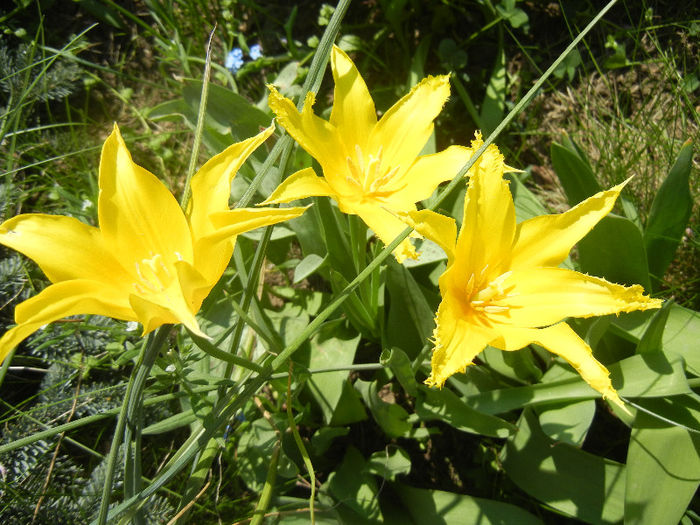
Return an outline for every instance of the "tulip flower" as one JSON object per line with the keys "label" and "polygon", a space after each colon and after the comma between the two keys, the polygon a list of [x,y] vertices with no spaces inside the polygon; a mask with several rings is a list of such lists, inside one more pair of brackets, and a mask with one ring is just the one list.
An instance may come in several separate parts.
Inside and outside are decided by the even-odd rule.
{"label": "tulip flower", "polygon": [[[565,260],[573,246],[593,228],[612,208],[626,182],[596,194],[564,213],[539,216],[516,224],[514,202],[503,172],[510,170],[495,146],[490,146],[472,171],[465,198],[463,221],[458,236],[455,220],[428,210],[407,213],[402,217],[423,235],[441,246],[448,256],[447,268],[438,281],[442,298],[437,312],[431,368],[426,384],[441,387],[450,375],[464,371],[487,345],[506,351],[518,350],[532,343],[539,345],[569,362],[590,386],[615,403],[624,406],[611,383],[608,370],[593,357],[591,349],[564,320],[568,317],[588,317],[659,308],[663,301],[645,296],[640,285],[627,287],[558,266]],[[477,149],[482,143],[478,135],[471,148]]]}
{"label": "tulip flower", "polygon": [[[449,75],[426,77],[378,120],[374,104],[366,85],[352,61],[340,48],[334,47],[331,54],[331,67],[335,85],[333,106],[329,122],[313,114],[314,95],[307,94],[302,112],[298,112],[293,102],[279,94],[275,88],[270,86],[269,104],[278,121],[303,148],[318,161],[323,170],[323,177],[318,177],[312,168],[302,169],[288,177],[263,204],[286,202],[312,196],[328,196],[334,199],[342,212],[359,216],[386,245],[405,229],[405,225],[395,213],[416,210],[415,202],[428,198],[440,183],[452,179],[471,156],[468,148],[452,146],[436,154],[418,156],[433,132],[433,120],[437,117],[449,95]],[[418,257],[408,238],[393,252],[398,261]]]}
{"label": "tulip flower", "polygon": [[37,295],[19,304],[15,310],[15,325],[0,338],[0,362],[19,343],[44,325],[65,317],[80,314],[95,314],[141,323],[145,334],[164,324],[182,323],[195,334],[202,335],[195,317],[203,301],[227,267],[237,234],[299,216],[306,208],[283,208],[229,209],[230,184],[238,169],[247,158],[274,130],[272,126],[254,137],[233,145],[211,159],[193,176],[191,184],[192,192],[185,214],[169,190],[151,173],[134,163],[116,125],[102,148],[99,170],[98,228],[66,216],[41,214],[21,214],[0,224],[0,244],[19,251],[36,262],[52,283]]}

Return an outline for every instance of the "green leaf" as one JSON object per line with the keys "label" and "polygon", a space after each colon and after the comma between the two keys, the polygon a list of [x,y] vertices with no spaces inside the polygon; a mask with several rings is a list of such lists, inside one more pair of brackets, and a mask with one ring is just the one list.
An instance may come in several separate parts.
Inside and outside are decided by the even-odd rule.
{"label": "green leaf", "polygon": [[700,480],[700,436],[692,434],[683,428],[667,425],[649,415],[638,412],[633,425],[627,459],[625,506],[625,519],[630,523],[646,523],[675,525],[679,522],[696,491]]}
{"label": "green leaf", "polygon": [[381,519],[381,512],[379,505],[377,485],[372,475],[363,472],[365,467],[365,459],[357,449],[350,445],[339,468],[329,476],[327,483],[328,489],[337,501],[339,506],[348,508],[365,520],[372,520]]}
{"label": "green leaf", "polygon": [[513,425],[497,417],[475,410],[469,398],[464,399],[460,398],[447,388],[436,390],[420,386],[425,395],[416,401],[415,412],[423,421],[440,420],[461,431],[477,434],[503,438],[511,434],[516,430]]}
{"label": "green leaf", "polygon": [[174,415],[152,424],[146,427],[142,430],[142,434],[147,435],[153,435],[165,433],[186,426],[190,424],[198,419],[193,410],[190,409]]}
{"label": "green leaf", "polygon": [[409,416],[408,412],[397,404],[387,402],[380,398],[377,393],[377,381],[368,382],[361,380],[357,380],[354,385],[362,395],[366,405],[368,406],[375,420],[386,434],[392,438],[403,436],[410,432],[412,428],[412,424],[407,421]]}
{"label": "green leaf", "polygon": [[344,436],[349,433],[349,428],[345,427],[320,427],[314,434],[311,439],[312,451],[317,456],[324,454],[328,449],[335,438]]}
{"label": "green leaf", "polygon": [[387,327],[385,333],[384,347],[398,346],[409,352],[420,349],[433,333],[435,311],[428,302],[424,294],[412,275],[406,268],[392,260],[388,265],[386,277],[386,284],[390,297]]}
{"label": "green leaf", "polygon": [[568,444],[555,442],[543,433],[532,410],[527,408],[520,417],[518,432],[508,439],[501,455],[501,462],[507,474],[522,490],[546,504],[566,514],[588,523],[616,522],[624,518],[625,466],[616,462],[590,454]]}
{"label": "green leaf", "polygon": [[326,260],[327,259],[316,254],[311,253],[299,262],[294,271],[294,276],[293,283],[296,284],[300,282],[315,272],[323,265]]}
{"label": "green leaf", "polygon": [[661,309],[655,312],[648,327],[645,331],[637,346],[635,353],[642,354],[662,351],[663,347],[663,335],[670,312],[673,305],[673,301],[666,301],[663,305]]}
{"label": "green leaf", "polygon": [[520,222],[540,215],[544,215],[549,213],[538,198],[521,182],[517,174],[510,173],[505,176],[510,181],[509,188],[513,197],[517,221]]}
{"label": "green leaf", "polygon": [[644,243],[641,232],[637,226],[627,218],[611,214],[602,219],[578,244],[580,266],[583,271],[589,274],[604,278],[612,282],[629,285],[638,284],[642,285],[646,291],[650,291],[651,287]]}
{"label": "green leaf", "polygon": [[551,155],[553,167],[565,190],[569,203],[572,207],[601,190],[596,178],[588,162],[573,142],[569,140],[569,147],[554,142],[551,147]]}
{"label": "green leaf", "polygon": [[401,385],[407,393],[415,397],[418,395],[418,384],[415,378],[415,374],[411,362],[406,354],[398,348],[393,348],[389,350],[383,350],[379,360],[385,366],[389,366]]}
{"label": "green leaf", "polygon": [[[400,484],[394,482],[391,486],[400,499],[401,505],[412,519],[412,523],[419,524],[441,525],[464,524],[493,525],[511,524],[526,525],[539,525],[543,523],[534,516],[514,505],[498,501],[441,491],[415,488]],[[406,517],[402,516],[402,523],[407,523]]]}
{"label": "green leaf", "polygon": [[659,188],[654,198],[644,234],[644,238],[648,259],[649,268],[653,276],[658,280],[662,278],[672,260],[683,235],[693,207],[693,199],[690,193],[689,178],[691,170],[693,149],[692,143],[688,140],[682,147],[674,165],[666,178]]}
{"label": "green leaf", "polygon": [[595,412],[595,400],[584,400],[570,403],[544,406],[539,409],[539,421],[542,431],[552,439],[558,442],[566,443],[577,447],[581,447],[593,420]]}
{"label": "green leaf", "polygon": [[[689,391],[683,368],[683,360],[676,355],[667,356],[659,352],[641,355],[636,355],[608,366],[614,387],[625,397],[655,397],[681,394]],[[472,408],[486,414],[498,414],[529,405],[600,398],[600,394],[593,389],[586,383],[571,369],[561,367],[561,374],[556,380],[540,384],[487,391],[476,395],[468,396],[464,401]]]}
{"label": "green leaf", "polygon": [[[361,404],[352,393],[352,388],[348,383],[348,371],[335,371],[314,374],[308,381],[308,387],[321,410],[326,424],[340,426],[366,418]],[[320,369],[351,365],[354,360],[356,350],[360,339],[359,335],[342,334],[337,324],[333,330],[329,328],[320,331],[310,342],[310,353],[307,368],[312,369]],[[349,387],[350,392],[345,391]]]}
{"label": "green leaf", "polygon": [[366,473],[379,476],[391,481],[395,481],[397,476],[410,473],[411,467],[411,460],[407,453],[401,448],[397,446],[392,446],[384,450],[375,452],[371,455],[364,469]]}
{"label": "green leaf", "polygon": [[490,368],[502,375],[521,383],[529,383],[538,381],[542,376],[542,371],[535,365],[532,352],[529,348],[511,352],[505,352],[488,345],[478,357]]}
{"label": "green leaf", "polygon": [[655,352],[635,355],[621,361],[608,365],[613,385],[620,394],[626,397],[660,397],[688,393],[689,389],[683,367],[683,361],[681,357],[675,354],[665,354],[661,352]]}
{"label": "green leaf", "polygon": [[[697,350],[697,343],[700,339],[700,313],[683,307],[674,303],[669,311],[662,337],[662,352],[677,354],[683,357],[687,370],[696,376],[700,376],[700,354]],[[622,330],[625,336],[636,342],[643,337],[656,312],[636,312],[627,315],[623,315],[613,320],[614,325]]]}
{"label": "green leaf", "polygon": [[480,113],[482,132],[487,136],[498,126],[503,118],[505,107],[506,87],[506,60],[503,45],[502,31],[499,31],[499,46],[494,66],[487,86]]}

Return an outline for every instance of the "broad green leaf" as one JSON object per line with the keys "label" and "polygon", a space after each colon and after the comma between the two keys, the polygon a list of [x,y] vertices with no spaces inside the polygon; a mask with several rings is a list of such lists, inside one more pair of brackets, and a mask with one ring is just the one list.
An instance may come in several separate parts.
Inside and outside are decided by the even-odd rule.
{"label": "broad green leaf", "polygon": [[[681,394],[689,391],[681,360],[676,354],[669,359],[666,355],[659,353],[636,355],[608,366],[613,385],[623,397],[655,397]],[[540,384],[487,391],[476,395],[468,396],[465,401],[469,406],[485,414],[498,414],[529,405],[600,398],[600,394],[595,391],[572,370],[561,368],[561,378]]]}
{"label": "broad green leaf", "polygon": [[536,196],[521,182],[519,177],[515,174],[510,173],[505,176],[510,181],[509,188],[513,197],[517,221],[520,222],[540,215],[544,215],[549,213]]}
{"label": "broad green leaf", "polygon": [[650,291],[651,287],[646,258],[646,254],[641,232],[637,226],[627,218],[611,214],[602,219],[578,244],[579,260],[582,271],[595,276],[602,277],[612,282],[629,285],[638,284],[642,285],[646,291]]}
{"label": "broad green leaf", "polygon": [[392,446],[384,450],[375,452],[371,455],[365,465],[364,472],[378,476],[391,481],[395,481],[397,476],[410,473],[411,467],[411,460],[407,453],[401,448],[397,446]]}
{"label": "broad green leaf", "polygon": [[623,397],[660,397],[688,393],[689,389],[683,367],[683,362],[679,355],[655,352],[639,355],[635,355],[621,361],[608,365],[613,385]]}
{"label": "broad green leaf", "polygon": [[296,267],[294,271],[294,276],[293,283],[295,284],[300,282],[318,270],[323,265],[326,260],[327,259],[316,254],[311,253],[302,259]]}
{"label": "broad green leaf", "polygon": [[532,351],[527,348],[518,351],[506,352],[487,346],[483,352],[478,357],[492,369],[502,375],[512,379],[521,383],[529,383],[537,381],[541,378],[542,372],[535,364],[533,358]]}
{"label": "broad green leaf", "polygon": [[663,335],[670,312],[673,305],[673,301],[667,301],[663,304],[662,309],[655,311],[650,323],[644,333],[637,346],[636,351],[637,354],[642,354],[662,351],[663,347]]}
{"label": "broad green leaf", "polygon": [[459,430],[470,433],[502,438],[511,434],[516,430],[513,425],[501,419],[474,409],[474,405],[470,402],[471,398],[462,399],[447,388],[436,390],[421,386],[424,396],[416,400],[415,412],[423,421],[440,420]]}
{"label": "broad green leaf", "polygon": [[582,154],[572,141],[568,140],[569,144],[568,147],[554,142],[551,147],[551,155],[553,167],[565,191],[570,205],[574,206],[580,202],[602,190],[587,160]]}
{"label": "broad green leaf", "polygon": [[700,396],[694,393],[665,397],[637,399],[632,403],[636,408],[666,424],[683,428],[694,434],[700,434]]}
{"label": "broad green leaf", "polygon": [[440,261],[446,260],[446,255],[439,245],[428,239],[414,239],[413,242],[419,255],[417,259],[406,259],[402,264],[407,268],[411,268],[431,264]]}
{"label": "broad green leaf", "polygon": [[[236,453],[238,474],[246,485],[253,491],[258,493],[262,490],[266,477],[271,455],[277,439],[275,431],[265,419],[257,419],[241,431]],[[289,460],[285,458],[285,466],[289,466]],[[281,450],[280,463],[282,463],[283,452]]]}
{"label": "broad green leaf", "polygon": [[369,382],[358,379],[355,383],[355,387],[361,393],[364,400],[375,420],[387,435],[392,438],[400,437],[410,432],[412,428],[412,424],[407,421],[409,416],[408,412],[397,404],[386,402],[378,396],[377,389],[377,381]]}
{"label": "broad green leaf", "polygon": [[[664,353],[672,353],[683,356],[687,370],[696,376],[700,376],[700,354],[697,350],[697,345],[700,340],[700,313],[683,307],[674,303],[669,311],[662,337],[662,349]],[[613,319],[614,325],[622,330],[625,336],[631,340],[637,342],[643,337],[656,312],[636,312]]]}
{"label": "broad green leaf", "polygon": [[415,397],[418,393],[418,384],[415,378],[415,374],[411,362],[406,354],[398,348],[393,348],[389,350],[383,350],[379,360],[384,366],[389,366],[401,385],[407,393]]}
{"label": "broad green leaf", "polygon": [[545,434],[555,441],[569,444],[577,447],[581,447],[593,420],[595,412],[595,400],[584,400],[565,404],[545,405],[538,410],[541,429]]}
{"label": "broad green leaf", "polygon": [[[221,151],[233,143],[242,141],[259,133],[260,129],[269,126],[272,120],[270,116],[252,104],[245,98],[224,87],[210,83],[208,87],[209,91],[207,101],[205,126],[203,140],[211,150],[217,152]],[[197,114],[202,87],[201,81],[190,80],[185,83],[183,90],[183,98],[191,110],[186,116],[192,126],[197,120]],[[260,158],[264,158],[264,148],[259,151]]]}
{"label": "broad green leaf", "polygon": [[693,151],[693,144],[688,140],[682,147],[674,165],[665,180],[658,189],[654,198],[644,234],[644,238],[648,259],[649,267],[651,274],[660,280],[674,257],[676,249],[683,235],[694,204],[689,187],[689,178],[691,170]]}
{"label": "broad green leaf", "polygon": [[434,327],[435,310],[428,302],[424,294],[411,273],[404,267],[393,261],[388,264],[386,283],[389,294],[389,305],[388,320],[385,335],[384,347],[398,346],[408,352],[419,350],[432,334]]}
{"label": "broad green leaf", "polygon": [[402,484],[392,483],[391,487],[400,500],[403,509],[408,516],[402,516],[401,523],[411,523],[423,525],[452,525],[463,524],[496,525],[512,524],[523,525],[538,525],[543,524],[538,518],[516,506],[508,503],[465,495],[435,490],[428,490],[411,487]]}
{"label": "broad green leaf", "polygon": [[532,410],[527,408],[519,418],[518,431],[508,439],[501,455],[501,462],[507,474],[522,490],[546,504],[566,514],[588,523],[608,523],[620,521],[624,515],[625,469],[624,465],[583,451],[567,444],[555,442],[543,433]]}
{"label": "broad green leaf", "polygon": [[328,489],[336,500],[339,507],[346,507],[355,513],[364,520],[381,520],[381,511],[379,505],[377,485],[373,476],[363,472],[365,467],[365,459],[357,449],[351,446],[347,450],[342,462],[338,469],[331,473],[327,482]]}
{"label": "broad green leaf", "polygon": [[321,455],[326,452],[335,438],[344,436],[349,433],[349,428],[345,427],[329,427],[325,426],[318,429],[311,438],[312,452],[317,455]]}
{"label": "broad green leaf", "polygon": [[679,522],[696,491],[700,480],[700,436],[689,432],[683,428],[667,425],[649,415],[638,412],[634,422],[627,458],[625,508],[625,520],[630,523],[646,523],[675,525]]}
{"label": "broad green leaf", "polygon": [[[364,415],[361,405],[357,406],[359,402],[352,394],[344,394],[349,373],[345,371],[335,371],[314,374],[308,381],[308,387],[321,410],[326,424],[342,425],[363,419]],[[360,335],[342,334],[337,324],[333,330],[329,329],[322,330],[310,342],[310,353],[307,368],[312,369],[323,369],[351,365],[354,360],[356,350],[360,339]],[[338,412],[342,407],[346,412]],[[344,400],[345,406],[340,406]]]}

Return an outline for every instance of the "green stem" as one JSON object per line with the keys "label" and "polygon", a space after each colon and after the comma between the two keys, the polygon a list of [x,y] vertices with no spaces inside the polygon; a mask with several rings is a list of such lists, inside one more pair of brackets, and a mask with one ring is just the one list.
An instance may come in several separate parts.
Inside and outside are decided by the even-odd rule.
{"label": "green stem", "polygon": [[171,326],[167,325],[159,328],[155,335],[150,334],[144,342],[141,352],[127,387],[124,402],[121,408],[107,462],[105,481],[97,523],[101,525],[106,524],[117,459],[123,436],[125,447],[125,478],[124,489],[126,499],[141,490],[140,471],[140,454],[130,454],[131,440],[132,435],[135,431],[138,437],[136,441],[140,440],[140,414],[143,389],[147,378],[158,354],[167,339]]}
{"label": "green stem", "polygon": [[194,174],[197,161],[203,133],[204,124],[208,94],[208,87],[211,69],[211,46],[214,33],[216,28],[213,28],[209,35],[206,51],[205,67],[203,75],[197,122],[195,130],[194,139],[187,175],[183,192],[180,203],[184,210],[189,197],[190,187],[191,180]]}
{"label": "green stem", "polygon": [[281,441],[278,441],[273,451],[268,470],[264,486],[259,500],[254,512],[254,515],[249,525],[261,525],[262,523],[270,503],[276,478],[281,445]]}

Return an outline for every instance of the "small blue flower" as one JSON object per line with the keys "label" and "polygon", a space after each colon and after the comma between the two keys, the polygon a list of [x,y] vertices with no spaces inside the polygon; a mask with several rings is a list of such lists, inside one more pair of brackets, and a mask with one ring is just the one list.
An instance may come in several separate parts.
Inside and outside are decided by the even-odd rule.
{"label": "small blue flower", "polygon": [[225,62],[225,67],[231,71],[232,73],[236,73],[242,66],[244,62],[243,59],[243,52],[239,47],[235,47],[227,54]]}
{"label": "small blue flower", "polygon": [[256,60],[259,58],[263,57],[263,55],[262,48],[260,44],[255,44],[249,47],[249,55],[251,59],[252,60]]}

